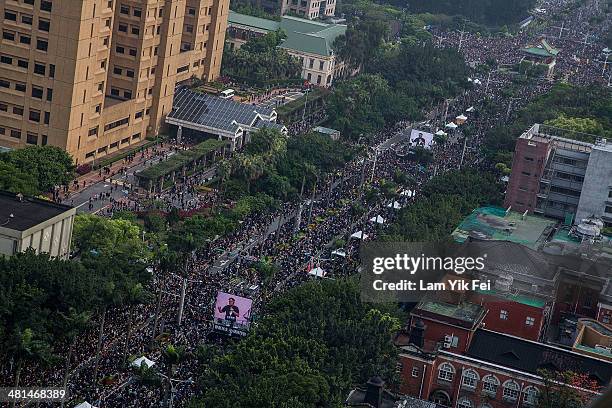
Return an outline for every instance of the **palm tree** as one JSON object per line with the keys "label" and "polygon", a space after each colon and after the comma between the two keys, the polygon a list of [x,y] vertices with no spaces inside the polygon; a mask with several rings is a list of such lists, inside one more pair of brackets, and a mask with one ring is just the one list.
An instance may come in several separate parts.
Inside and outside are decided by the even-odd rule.
{"label": "palm tree", "polygon": [[[62,336],[69,344],[68,353],[66,359],[66,369],[63,381],[63,388],[66,389],[70,373],[70,365],[76,342],[77,336],[85,330],[90,323],[91,313],[86,311],[78,313],[72,306],[67,313],[69,314],[60,313],[61,320],[60,325]],[[62,400],[62,408],[64,405],[64,400]]]}
{"label": "palm tree", "polygon": [[[37,339],[34,330],[27,328],[23,330],[17,328],[7,340],[6,344],[7,354],[11,355],[16,365],[14,387],[18,389],[20,382],[20,377],[24,364],[28,361],[41,361],[47,363],[51,361],[53,357],[50,345],[45,341]],[[16,406],[13,400],[11,407]]]}

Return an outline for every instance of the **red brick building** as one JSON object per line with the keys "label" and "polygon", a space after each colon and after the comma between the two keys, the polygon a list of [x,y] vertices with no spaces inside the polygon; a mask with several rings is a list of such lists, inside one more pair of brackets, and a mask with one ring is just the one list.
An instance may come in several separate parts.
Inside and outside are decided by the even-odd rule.
{"label": "red brick building", "polygon": [[[612,363],[567,350],[479,328],[471,339],[469,347],[464,354],[444,349],[426,353],[422,348],[411,344],[400,347],[401,374],[402,384],[399,392],[416,397],[429,400],[448,407],[467,408],[484,408],[533,407],[545,386],[540,370],[564,371],[568,370],[586,374],[603,386],[608,384],[612,375]],[[597,394],[583,389],[582,392],[595,396]]]}

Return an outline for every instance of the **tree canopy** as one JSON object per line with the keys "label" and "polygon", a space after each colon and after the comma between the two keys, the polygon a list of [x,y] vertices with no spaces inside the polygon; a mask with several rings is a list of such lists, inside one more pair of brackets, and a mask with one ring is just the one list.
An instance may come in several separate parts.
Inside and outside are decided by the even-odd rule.
{"label": "tree canopy", "polygon": [[191,402],[192,407],[216,406],[221,407],[284,407],[340,406],[353,385],[364,382],[374,374],[393,380],[398,351],[391,341],[393,333],[400,327],[400,313],[394,305],[371,305],[360,301],[358,280],[346,280],[309,282],[276,297],[267,305],[264,317],[247,337],[230,348],[202,359],[204,369],[200,384],[201,397]]}
{"label": "tree canopy", "polygon": [[[23,188],[30,193],[35,185],[37,194],[50,191],[57,185],[61,185],[68,184],[74,177],[74,171],[75,167],[72,161],[72,157],[65,151],[56,146],[28,146],[24,148],[12,150],[6,153],[0,154],[0,162],[11,165],[18,170],[17,175],[27,174],[27,176],[19,177],[22,180],[19,182],[16,177],[12,180],[2,175],[11,168],[4,166],[0,168],[0,176],[6,189],[13,191]],[[32,178],[36,183],[32,185]]]}
{"label": "tree canopy", "polygon": [[236,80],[245,82],[255,85],[262,85],[273,79],[277,81],[300,79],[301,73],[301,65],[297,58],[289,55],[285,50],[278,47],[286,35],[282,30],[270,32],[263,36],[250,39],[240,49],[232,50],[226,47],[222,61],[222,73]]}

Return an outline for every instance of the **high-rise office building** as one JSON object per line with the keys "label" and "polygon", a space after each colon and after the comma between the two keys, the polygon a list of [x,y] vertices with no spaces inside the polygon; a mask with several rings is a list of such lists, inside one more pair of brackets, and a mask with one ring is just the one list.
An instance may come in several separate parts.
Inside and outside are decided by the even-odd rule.
{"label": "high-rise office building", "polygon": [[506,192],[505,205],[516,211],[533,213],[563,220],[568,224],[579,223],[583,218],[592,217],[601,218],[606,226],[612,226],[612,144],[604,138],[591,143],[575,139],[595,138],[593,136],[559,129],[539,124],[535,124],[517,139],[512,167],[512,172]]}
{"label": "high-rise office building", "polygon": [[146,136],[158,134],[166,114],[171,111],[175,85],[194,76],[209,81],[219,76],[230,0],[0,0],[2,39],[0,45],[0,145],[12,148],[27,145],[52,145],[62,147],[73,156],[77,164],[86,163],[142,141]]}

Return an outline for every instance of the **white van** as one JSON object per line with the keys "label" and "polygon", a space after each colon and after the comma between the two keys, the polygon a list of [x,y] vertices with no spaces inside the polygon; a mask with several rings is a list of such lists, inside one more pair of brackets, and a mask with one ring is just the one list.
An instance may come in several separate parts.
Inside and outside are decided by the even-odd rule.
{"label": "white van", "polygon": [[230,99],[235,95],[235,91],[232,89],[228,89],[221,91],[219,94],[220,97],[224,99]]}

